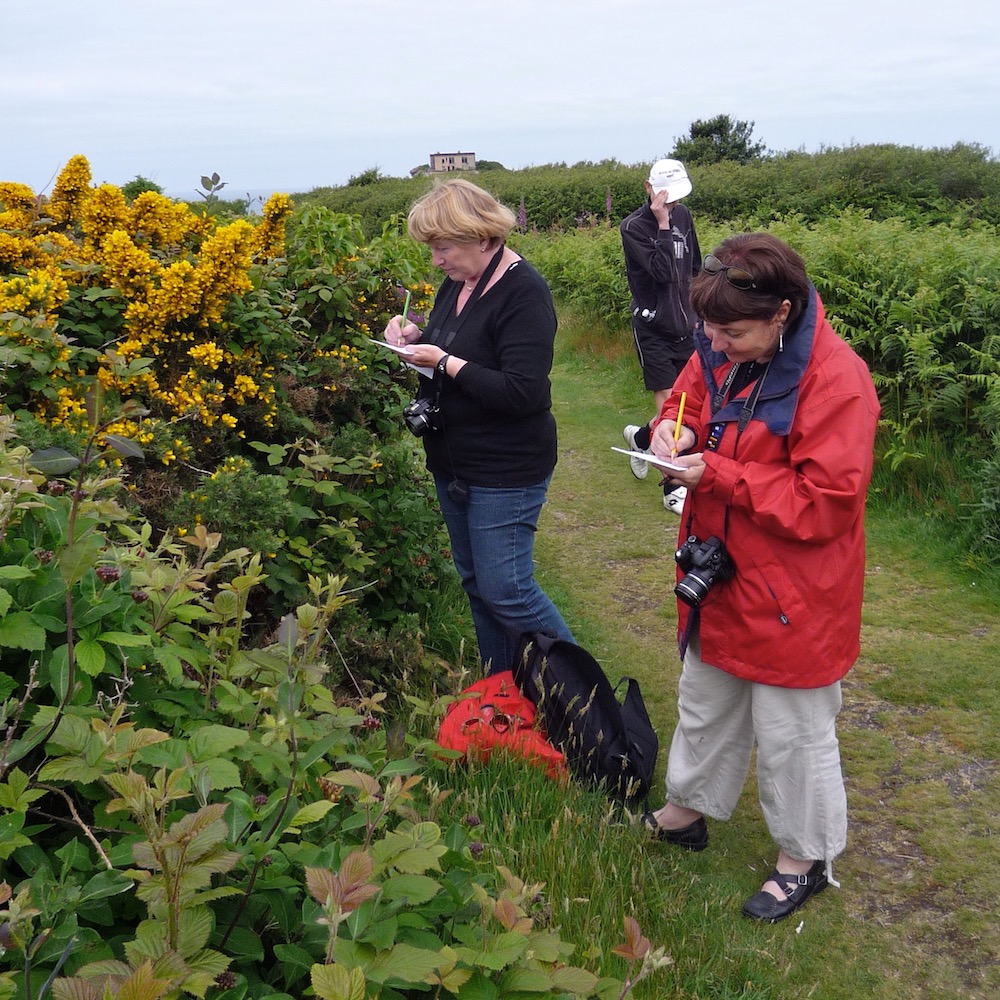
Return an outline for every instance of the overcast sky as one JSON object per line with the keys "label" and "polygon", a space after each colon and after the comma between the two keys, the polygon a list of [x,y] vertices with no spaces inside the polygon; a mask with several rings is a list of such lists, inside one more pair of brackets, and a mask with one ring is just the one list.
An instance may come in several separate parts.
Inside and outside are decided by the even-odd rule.
{"label": "overcast sky", "polygon": [[613,158],[625,163],[649,162],[667,153],[695,120],[724,115],[754,124],[753,138],[778,151],[882,142],[927,147],[976,142],[1000,157],[1000,4],[995,0],[956,0],[928,5],[915,0],[738,0],[683,3],[648,0],[71,0],[0,0],[0,179],[22,182],[43,193],[72,154],[89,158],[95,182],[125,183],[140,174],[175,196],[195,198],[201,175],[219,172],[230,196],[340,184],[372,167],[389,176],[404,176],[434,152],[469,151],[510,168]]}

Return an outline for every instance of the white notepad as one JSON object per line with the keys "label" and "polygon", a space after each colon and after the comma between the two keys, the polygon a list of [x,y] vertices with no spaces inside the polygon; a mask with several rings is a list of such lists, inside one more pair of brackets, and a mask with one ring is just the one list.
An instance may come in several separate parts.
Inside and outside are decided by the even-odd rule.
{"label": "white notepad", "polygon": [[612,450],[628,456],[631,458],[638,458],[663,469],[682,472],[687,471],[686,467],[677,465],[666,460],[660,458],[649,452],[627,450],[619,447],[612,446]]}
{"label": "white notepad", "polygon": [[367,338],[369,342],[381,347],[387,348],[401,355],[409,355],[413,353],[409,347],[396,345],[390,343],[386,341]]}

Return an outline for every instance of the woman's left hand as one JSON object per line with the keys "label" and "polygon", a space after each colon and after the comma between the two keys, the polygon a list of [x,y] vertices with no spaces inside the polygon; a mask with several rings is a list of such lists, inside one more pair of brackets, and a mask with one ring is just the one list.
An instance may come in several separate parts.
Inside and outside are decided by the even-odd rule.
{"label": "woman's left hand", "polygon": [[435,368],[442,358],[446,356],[446,352],[439,347],[432,344],[415,343],[410,346],[410,354],[405,359],[410,363],[419,367]]}
{"label": "woman's left hand", "polygon": [[654,466],[662,472],[664,481],[692,489],[699,483],[706,468],[702,452],[671,457],[669,453],[665,455],[659,454],[654,450],[654,454],[673,465],[684,467],[682,471]]}

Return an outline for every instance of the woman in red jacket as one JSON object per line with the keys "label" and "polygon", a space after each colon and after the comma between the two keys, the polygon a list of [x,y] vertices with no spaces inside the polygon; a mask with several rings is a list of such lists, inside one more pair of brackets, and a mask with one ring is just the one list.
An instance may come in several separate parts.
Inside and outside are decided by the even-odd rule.
{"label": "woman in red jacket", "polygon": [[[772,922],[788,916],[832,880],[832,861],[846,847],[846,802],[835,723],[841,704],[840,681],[858,657],[865,560],[864,514],[879,406],[868,368],[829,324],[799,255],[774,235],[759,233],[732,236],[706,257],[690,291],[693,308],[702,320],[695,332],[696,351],[675,384],[654,431],[651,451],[683,468],[667,474],[689,490],[677,555],[678,635],[683,663],[678,699],[679,719],[668,758],[666,806],[643,817],[655,837],[697,851],[708,845],[707,817],[728,820],[740,796],[755,742],[760,803],[778,854],[775,868],[742,910],[749,917]],[[685,402],[678,434],[675,424],[682,397]]]}

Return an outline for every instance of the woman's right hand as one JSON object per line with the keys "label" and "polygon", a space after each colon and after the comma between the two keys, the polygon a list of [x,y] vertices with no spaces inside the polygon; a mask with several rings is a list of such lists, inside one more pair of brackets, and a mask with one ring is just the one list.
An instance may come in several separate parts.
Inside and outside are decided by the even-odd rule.
{"label": "woman's right hand", "polygon": [[668,470],[664,472],[665,481],[692,489],[698,485],[706,467],[702,453],[689,454],[686,450],[695,446],[697,439],[693,430],[683,424],[676,442],[673,437],[675,424],[674,420],[662,420],[653,432],[649,450],[657,457],[682,467],[684,471]]}
{"label": "woman's right hand", "polygon": [[676,423],[673,419],[663,419],[656,425],[651,438],[650,450],[655,454],[661,457],[673,459],[677,454],[685,452],[696,444],[696,436],[693,430],[683,424],[675,442],[674,435]]}
{"label": "woman's right hand", "polygon": [[403,316],[399,315],[391,319],[384,332],[384,340],[388,343],[400,346],[407,346],[419,338],[421,332],[415,323],[405,322]]}

